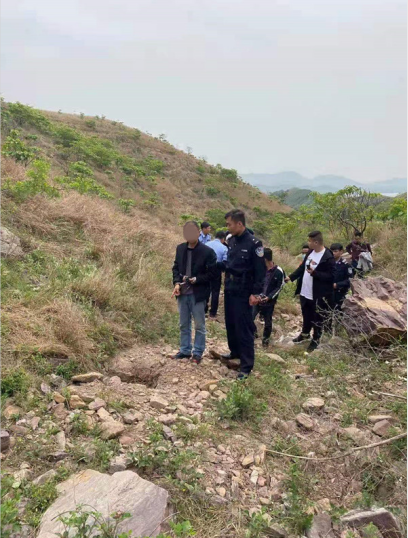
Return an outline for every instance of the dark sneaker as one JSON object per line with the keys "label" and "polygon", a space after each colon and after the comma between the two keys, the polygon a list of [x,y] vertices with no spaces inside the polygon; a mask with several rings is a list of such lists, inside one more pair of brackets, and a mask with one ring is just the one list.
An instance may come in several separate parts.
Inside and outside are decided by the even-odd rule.
{"label": "dark sneaker", "polygon": [[307,349],[307,352],[312,352],[318,348],[319,344],[319,342],[315,340],[312,340],[309,345]]}
{"label": "dark sneaker", "polygon": [[177,354],[171,356],[171,358],[176,360],[183,359],[190,359],[191,357],[191,355],[186,355],[179,351]]}
{"label": "dark sneaker", "polygon": [[239,372],[237,375],[237,380],[241,381],[245,381],[248,377],[249,375],[242,372]]}
{"label": "dark sneaker", "polygon": [[262,342],[262,346],[263,348],[267,348],[269,345],[269,340],[263,340]]}
{"label": "dark sneaker", "polygon": [[294,344],[298,344],[305,341],[310,339],[310,335],[301,333],[301,334],[297,335],[299,336],[297,337],[292,340]]}
{"label": "dark sneaker", "polygon": [[215,315],[211,315],[210,313],[209,318],[210,320],[217,321],[217,316]]}
{"label": "dark sneaker", "polygon": [[202,359],[203,358],[197,355],[193,355],[192,358],[192,362],[198,365],[199,364],[201,363]]}
{"label": "dark sneaker", "polygon": [[221,359],[226,361],[228,360],[232,360],[240,358],[235,356],[234,356],[230,353],[228,354],[222,354],[220,355]]}

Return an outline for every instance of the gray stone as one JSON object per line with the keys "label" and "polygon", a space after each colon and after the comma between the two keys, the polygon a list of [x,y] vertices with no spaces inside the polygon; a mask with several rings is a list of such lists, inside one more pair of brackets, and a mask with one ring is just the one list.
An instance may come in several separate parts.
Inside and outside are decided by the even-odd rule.
{"label": "gray stone", "polygon": [[352,426],[350,427],[344,428],[344,432],[347,436],[348,437],[353,440],[354,443],[359,446],[364,446],[368,444],[370,444],[371,441],[369,436],[366,432],[359,429],[356,427]]}
{"label": "gray stone", "polygon": [[102,380],[104,375],[98,372],[90,372],[88,373],[76,375],[71,378],[71,381],[75,383],[89,383],[96,380]]}
{"label": "gray stone", "polygon": [[73,510],[80,504],[86,507],[91,506],[93,510],[100,512],[105,520],[114,512],[128,512],[132,516],[120,523],[118,531],[122,533],[132,531],[132,536],[149,536],[154,537],[166,530],[162,523],[168,516],[168,495],[167,491],[140,477],[132,471],[116,472],[112,476],[88,469],[78,474],[57,486],[59,497],[48,509],[43,516],[37,538],[53,538],[64,531],[64,525],[57,520],[59,515]]}
{"label": "gray stone", "polygon": [[65,434],[62,430],[55,435],[55,439],[59,450],[61,451],[65,451],[66,445],[66,439]]}
{"label": "gray stone", "polygon": [[387,435],[391,427],[391,423],[387,420],[382,420],[374,424],[372,429],[373,433],[377,435],[382,437]]}
{"label": "gray stone", "polygon": [[4,430],[1,430],[0,432],[1,448],[1,452],[4,452],[8,450],[10,446],[10,436],[8,432]]}
{"label": "gray stone", "polygon": [[308,415],[304,413],[301,413],[296,416],[296,422],[302,427],[307,430],[313,430],[315,425],[315,424],[312,418]]}
{"label": "gray stone", "polygon": [[306,532],[307,538],[336,538],[332,528],[332,523],[330,515],[326,513],[321,513],[314,516],[312,524],[310,528]]}
{"label": "gray stone", "polygon": [[278,355],[273,353],[266,353],[266,356],[271,360],[274,362],[281,364],[285,364],[287,362]]}
{"label": "gray stone", "polygon": [[33,484],[36,485],[42,485],[46,483],[48,481],[54,479],[57,475],[56,471],[54,469],[50,469],[50,470],[37,477],[37,478],[33,480]]}
{"label": "gray stone", "polygon": [[106,402],[102,399],[100,398],[96,398],[95,400],[88,404],[88,408],[91,410],[96,410],[96,411],[107,406]]}
{"label": "gray stone", "polygon": [[392,421],[395,419],[390,415],[371,415],[369,416],[368,417],[368,422],[375,424],[376,423],[385,420]]}
{"label": "gray stone", "polygon": [[111,367],[110,373],[119,377],[124,382],[134,382],[143,384],[150,387],[156,387],[162,368],[161,364],[155,357],[143,356],[123,356],[116,358]]}
{"label": "gray stone", "polygon": [[175,423],[177,419],[177,415],[172,414],[168,414],[166,415],[161,415],[157,418],[158,422],[159,422],[167,426],[169,426]]}
{"label": "gray stone", "polygon": [[302,406],[304,410],[311,411],[318,411],[324,408],[325,403],[323,399],[318,397],[312,397],[310,398],[309,398],[304,402]]}
{"label": "gray stone", "polygon": [[0,230],[0,249],[1,257],[12,258],[18,258],[23,257],[24,253],[21,247],[21,243],[20,238],[11,232],[6,228],[2,226]]}
{"label": "gray stone", "polygon": [[125,424],[134,424],[134,423],[142,421],[144,417],[143,414],[137,411],[133,410],[128,410],[122,415],[123,421],[124,419]]}
{"label": "gray stone", "polygon": [[57,451],[49,455],[48,458],[51,461],[59,462],[60,461],[67,458],[69,455],[67,452],[63,451]]}
{"label": "gray stone", "polygon": [[20,416],[22,413],[22,409],[19,407],[14,405],[10,405],[5,408],[5,409],[3,413],[3,417],[7,420],[9,420],[15,416]]}
{"label": "gray stone", "polygon": [[379,529],[384,538],[402,538],[403,534],[397,521],[393,514],[384,508],[380,508],[373,510],[354,510],[346,514],[340,518],[341,523],[354,529],[358,529],[372,523]]}
{"label": "gray stone", "polygon": [[123,471],[125,471],[128,465],[128,458],[124,455],[119,455],[114,458],[110,463],[109,468],[109,473],[114,474],[112,473]]}
{"label": "gray stone", "polygon": [[154,408],[160,410],[165,409],[169,404],[169,402],[160,396],[158,395],[153,395],[150,400],[150,405]]}
{"label": "gray stone", "polygon": [[282,527],[276,524],[274,524],[269,527],[268,531],[268,535],[272,538],[286,538],[288,535],[287,531]]}
{"label": "gray stone", "polygon": [[40,386],[41,390],[44,394],[49,394],[51,391],[51,387],[47,384],[43,382]]}

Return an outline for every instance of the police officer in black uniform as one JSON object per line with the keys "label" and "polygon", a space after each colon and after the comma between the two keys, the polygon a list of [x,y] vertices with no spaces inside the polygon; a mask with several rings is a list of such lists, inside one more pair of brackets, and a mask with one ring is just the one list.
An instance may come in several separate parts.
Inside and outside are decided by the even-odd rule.
{"label": "police officer in black uniform", "polygon": [[344,251],[342,243],[333,243],[330,248],[335,259],[334,288],[334,294],[335,310],[341,310],[343,302],[350,287],[350,280],[353,276],[353,269],[342,257]]}
{"label": "police officer in black uniform", "polygon": [[260,300],[257,296],[261,293],[265,272],[264,252],[262,242],[249,232],[245,224],[245,213],[240,210],[233,210],[225,215],[228,231],[232,236],[228,243],[228,255],[225,264],[225,318],[230,355],[223,355],[224,359],[240,358],[240,364],[238,379],[245,379],[253,369],[254,363],[254,343],[255,325],[253,321],[252,309]]}

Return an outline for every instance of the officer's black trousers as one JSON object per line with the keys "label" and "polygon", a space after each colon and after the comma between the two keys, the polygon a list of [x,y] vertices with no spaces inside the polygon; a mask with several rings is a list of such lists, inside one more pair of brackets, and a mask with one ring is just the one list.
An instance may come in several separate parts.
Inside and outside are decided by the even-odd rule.
{"label": "officer's black trousers", "polygon": [[217,314],[219,303],[219,298],[222,280],[222,273],[219,271],[218,275],[210,282],[211,288],[211,297],[210,316],[216,316]]}
{"label": "officer's black trousers", "polygon": [[227,334],[228,344],[232,357],[240,358],[241,364],[240,371],[248,375],[253,368],[254,362],[254,336],[256,327],[253,321],[252,307],[249,304],[249,295],[239,295],[235,292],[225,291],[225,319]]}
{"label": "officer's black trousers", "polygon": [[308,299],[303,296],[300,296],[300,301],[302,313],[303,321],[302,334],[310,334],[313,328],[313,340],[319,342],[321,338],[324,329],[330,332],[331,330],[331,314],[334,304],[334,297],[332,296],[318,299],[319,300],[312,300]]}
{"label": "officer's black trousers", "polygon": [[272,319],[276,302],[274,301],[263,306],[257,305],[253,307],[253,319],[255,320],[258,314],[262,314],[264,318],[265,326],[264,324],[263,339],[263,343],[268,343],[272,332]]}

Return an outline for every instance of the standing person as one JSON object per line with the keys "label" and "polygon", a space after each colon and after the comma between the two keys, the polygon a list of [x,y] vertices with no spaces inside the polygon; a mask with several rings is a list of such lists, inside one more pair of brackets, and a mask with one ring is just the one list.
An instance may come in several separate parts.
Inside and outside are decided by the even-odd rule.
{"label": "standing person", "polygon": [[226,263],[225,292],[225,319],[228,343],[230,353],[223,356],[224,359],[239,358],[241,363],[238,379],[245,379],[253,369],[254,363],[254,341],[255,327],[252,314],[252,307],[258,303],[257,295],[261,293],[265,274],[264,251],[261,241],[252,235],[246,228],[246,219],[243,211],[235,209],[225,215],[228,232],[232,234],[228,244],[228,254]]}
{"label": "standing person", "polygon": [[209,314],[209,318],[214,320],[216,319],[219,303],[219,298],[222,280],[222,273],[225,268],[224,262],[226,262],[227,258],[228,249],[225,243],[226,239],[226,233],[222,231],[218,231],[215,236],[215,239],[207,243],[208,247],[213,249],[217,258],[217,273],[215,278],[211,280],[210,284],[211,290],[211,305]]}
{"label": "standing person", "polygon": [[342,257],[344,251],[342,243],[333,243],[330,248],[333,254],[335,261],[335,268],[333,288],[334,288],[334,309],[340,311],[347,293],[350,288],[350,280],[353,276],[353,269]]}
{"label": "standing person", "polygon": [[284,283],[285,274],[282,268],[277,265],[275,265],[272,259],[273,255],[271,248],[264,248],[264,259],[266,267],[266,273],[261,296],[261,299],[258,304],[253,307],[253,319],[255,320],[258,314],[262,313],[265,321],[262,343],[262,347],[268,347],[272,330],[272,319],[275,306],[277,300]]}
{"label": "standing person", "polygon": [[207,244],[212,238],[210,234],[211,229],[211,225],[207,222],[205,221],[201,223],[201,231],[199,235],[199,241],[204,244]]}
{"label": "standing person", "polygon": [[[194,220],[184,223],[183,234],[186,241],[177,246],[175,260],[173,266],[173,281],[174,287],[173,296],[177,297],[180,321],[180,351],[171,358],[177,359],[190,358],[197,364],[201,362],[205,347],[205,338],[206,334],[205,323],[205,308],[210,290],[210,282],[216,275],[216,256],[215,251],[199,242],[199,226]],[[193,318],[195,327],[194,348],[192,344],[191,318]]]}
{"label": "standing person", "polygon": [[300,254],[296,256],[296,260],[297,259],[301,260],[300,264],[301,264],[303,260],[304,260],[308,253],[310,249],[307,243],[305,243],[304,245],[303,243],[302,249]]}
{"label": "standing person", "polygon": [[334,296],[333,284],[334,280],[335,262],[332,252],[324,246],[323,237],[320,231],[313,231],[308,236],[309,253],[298,268],[290,275],[285,280],[285,282],[298,280],[297,289],[300,294],[300,301],[303,319],[303,323],[302,332],[292,341],[296,344],[300,343],[310,338],[310,334],[313,328],[313,338],[309,345],[308,350],[310,352],[314,351],[319,345],[323,330],[324,325],[330,325],[330,318],[329,311],[333,308]]}
{"label": "standing person", "polygon": [[371,245],[363,240],[363,236],[362,232],[356,231],[354,235],[354,240],[346,246],[346,250],[351,256],[352,262],[351,264],[354,270],[358,277],[362,277],[362,272],[359,270],[357,268],[359,261],[360,255],[364,252],[368,252],[372,255]]}

